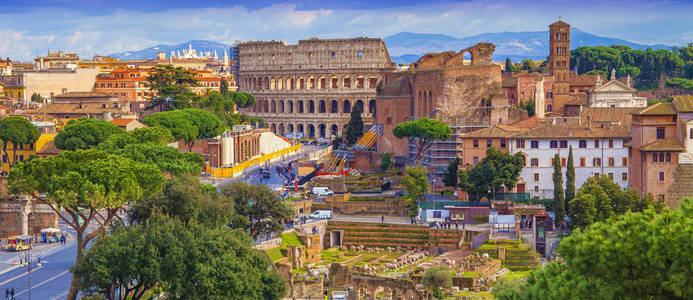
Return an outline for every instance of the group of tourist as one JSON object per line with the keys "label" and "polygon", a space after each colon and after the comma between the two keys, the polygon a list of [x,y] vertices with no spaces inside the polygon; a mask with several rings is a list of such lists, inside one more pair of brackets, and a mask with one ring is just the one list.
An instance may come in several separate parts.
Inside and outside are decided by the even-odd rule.
{"label": "group of tourist", "polygon": [[6,287],[5,292],[5,300],[14,300],[15,298],[15,293],[14,288],[7,289]]}

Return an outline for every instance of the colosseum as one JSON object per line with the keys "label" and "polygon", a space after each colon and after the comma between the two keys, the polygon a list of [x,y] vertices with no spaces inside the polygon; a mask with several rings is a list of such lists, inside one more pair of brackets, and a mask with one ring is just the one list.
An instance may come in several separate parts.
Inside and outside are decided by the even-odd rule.
{"label": "colosseum", "polygon": [[364,123],[368,125],[374,123],[376,88],[385,72],[395,70],[395,65],[391,60],[384,42],[379,38],[325,39],[312,38],[308,40],[301,40],[295,45],[288,45],[282,41],[255,41],[243,42],[238,45],[240,58],[239,90],[254,94],[257,104],[241,111],[252,116],[262,117],[272,131],[283,136],[291,132],[299,133],[308,138],[326,138],[343,135],[353,105],[358,105],[362,111]]}

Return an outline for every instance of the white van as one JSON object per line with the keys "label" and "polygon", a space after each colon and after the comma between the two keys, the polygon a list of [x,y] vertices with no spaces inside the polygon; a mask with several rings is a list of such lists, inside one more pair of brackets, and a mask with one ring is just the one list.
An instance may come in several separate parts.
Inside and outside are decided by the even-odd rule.
{"label": "white van", "polygon": [[315,195],[320,197],[325,196],[332,196],[335,194],[326,187],[313,187],[312,192]]}
{"label": "white van", "polygon": [[332,217],[332,212],[328,210],[320,210],[313,212],[310,216],[311,218],[316,219],[331,219]]}

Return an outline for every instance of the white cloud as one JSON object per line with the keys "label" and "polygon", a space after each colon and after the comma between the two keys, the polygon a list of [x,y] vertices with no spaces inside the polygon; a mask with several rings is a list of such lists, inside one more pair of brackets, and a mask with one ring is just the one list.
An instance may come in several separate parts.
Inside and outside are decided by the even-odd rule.
{"label": "white cloud", "polygon": [[[294,4],[278,4],[259,9],[250,10],[241,6],[219,8],[177,9],[150,12],[119,10],[106,15],[88,15],[75,11],[55,9],[39,9],[19,14],[0,14],[0,56],[29,61],[36,55],[45,53],[49,49],[77,52],[81,57],[139,49],[162,43],[175,43],[193,39],[206,39],[229,43],[239,40],[285,40],[290,43],[315,36],[327,38],[362,36],[382,37],[403,31],[446,34],[461,37],[487,32],[545,30],[559,15],[574,26],[590,33],[647,43],[684,44],[691,39],[692,19],[688,17],[693,4],[682,3],[658,2],[647,6],[615,1],[596,1],[578,10],[574,2],[558,1],[548,3],[536,1],[518,4],[512,0],[504,0],[491,4],[486,1],[475,0],[461,3],[425,3],[415,6],[366,10],[350,9],[298,9]],[[36,22],[26,20],[42,20]]]}

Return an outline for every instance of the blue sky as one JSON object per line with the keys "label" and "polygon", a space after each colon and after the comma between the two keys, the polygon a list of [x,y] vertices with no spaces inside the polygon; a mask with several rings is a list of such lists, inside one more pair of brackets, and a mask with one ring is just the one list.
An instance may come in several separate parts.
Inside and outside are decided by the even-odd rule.
{"label": "blue sky", "polygon": [[647,44],[684,45],[693,41],[693,1],[672,0],[652,1],[639,0],[531,1],[507,0],[495,1],[481,0],[459,1],[399,1],[389,0],[351,1],[321,0],[276,2],[263,0],[233,1],[209,0],[158,0],[154,1],[136,0],[105,1],[101,0],[38,0],[14,1],[0,0],[0,57],[10,56],[16,60],[28,60],[51,49],[75,52],[86,58],[96,55],[139,49],[162,43],[176,43],[193,39],[205,39],[228,43],[240,40],[285,40],[290,43],[314,36],[327,38],[363,36],[383,37],[399,32],[438,33],[461,37],[487,32],[514,31],[542,31],[560,16],[573,26],[590,33]]}

